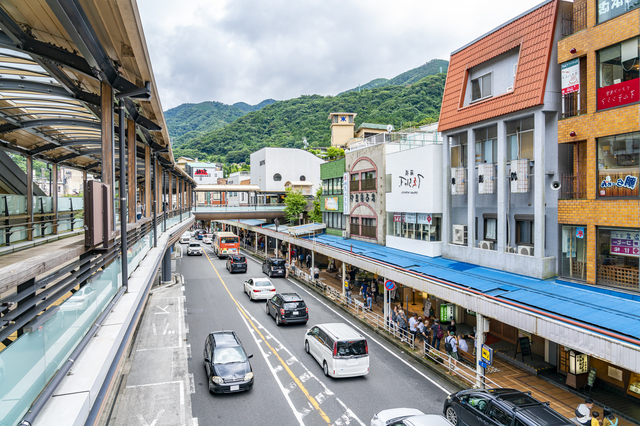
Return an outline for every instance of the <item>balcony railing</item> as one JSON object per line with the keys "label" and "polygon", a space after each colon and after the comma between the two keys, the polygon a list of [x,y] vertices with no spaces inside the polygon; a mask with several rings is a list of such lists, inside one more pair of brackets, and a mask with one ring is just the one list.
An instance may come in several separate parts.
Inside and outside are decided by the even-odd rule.
{"label": "balcony railing", "polygon": [[574,92],[562,95],[562,119],[577,116],[586,112],[586,99],[581,95],[580,91]]}
{"label": "balcony railing", "polygon": [[377,227],[375,226],[365,225],[361,225],[361,233],[360,235],[364,237],[375,238],[377,237]]}
{"label": "balcony railing", "polygon": [[365,179],[361,180],[361,189],[362,191],[369,190],[375,190],[376,188],[376,181],[375,177],[370,179]]}
{"label": "balcony railing", "polygon": [[571,173],[562,173],[560,179],[561,185],[559,198],[564,200],[577,199],[586,199],[586,173],[573,174]]}
{"label": "balcony railing", "polygon": [[360,189],[360,185],[359,180],[353,180],[351,181],[350,182],[350,191],[359,191]]}
{"label": "balcony railing", "polygon": [[360,231],[359,224],[350,223],[350,234],[356,236],[360,235]]}
{"label": "balcony railing", "polygon": [[571,12],[567,13],[563,13],[562,18],[562,36],[566,37],[571,35],[586,28],[587,6],[587,1],[580,3],[573,3]]}

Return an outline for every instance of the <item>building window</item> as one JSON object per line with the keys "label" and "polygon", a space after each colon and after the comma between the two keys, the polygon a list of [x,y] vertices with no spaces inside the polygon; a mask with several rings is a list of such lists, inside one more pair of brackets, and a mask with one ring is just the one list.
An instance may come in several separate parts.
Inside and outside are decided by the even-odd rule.
{"label": "building window", "polygon": [[527,159],[532,160],[534,155],[534,118],[532,115],[531,117],[520,120],[511,121],[506,123],[507,137],[507,162],[520,159]]}
{"label": "building window", "polygon": [[458,168],[462,168],[467,167],[467,133],[465,132],[460,134],[452,136],[449,139],[450,144],[451,148],[451,167]]}
{"label": "building window", "polygon": [[636,229],[614,228],[597,228],[597,283],[600,284],[617,286],[637,290],[639,289],[639,276],[640,230]]}
{"label": "building window", "polygon": [[352,217],[354,216],[350,217],[350,234],[353,235],[360,235],[359,217]]}
{"label": "building window", "polygon": [[299,179],[301,181],[306,181],[306,177],[303,175],[301,175]]}
{"label": "building window", "polygon": [[638,197],[640,193],[640,131],[626,134],[597,138],[598,160],[598,193],[600,197]]}
{"label": "building window", "polygon": [[323,212],[323,221],[327,226],[329,228],[341,230],[345,229],[343,218],[344,216],[342,212]]}
{"label": "building window", "polygon": [[361,218],[361,233],[360,235],[364,237],[375,238],[377,237],[376,219],[372,218]]}
{"label": "building window", "polygon": [[598,23],[602,23],[621,15],[629,11],[640,7],[640,0],[597,0],[598,8],[597,19]]}
{"label": "building window", "polygon": [[497,241],[497,218],[484,218],[484,235],[483,239],[489,241]]}
{"label": "building window", "polygon": [[533,245],[534,227],[534,222],[531,220],[516,220],[516,245]]}
{"label": "building window", "polygon": [[273,179],[275,181],[281,181],[282,179],[281,175],[279,173],[275,173],[277,174],[274,174]]}
{"label": "building window", "polygon": [[359,191],[360,189],[360,184],[359,179],[360,181],[360,174],[358,173],[353,173],[349,176],[351,176],[350,187],[350,191]]}
{"label": "building window", "polygon": [[597,52],[598,66],[598,71],[597,108],[600,110],[633,103],[640,101],[640,86],[638,61],[639,59],[639,38],[636,37],[631,39],[606,48]]}
{"label": "building window", "polygon": [[376,188],[376,172],[372,170],[373,171],[367,171],[362,173],[361,178],[361,189],[362,191],[371,190],[375,190]]}
{"label": "building window", "polygon": [[578,280],[586,280],[586,256],[587,240],[586,227],[582,226],[562,226],[561,246],[562,250],[560,276]]}
{"label": "building window", "polygon": [[495,125],[486,128],[475,130],[475,152],[476,164],[487,163],[497,163],[497,126]]}
{"label": "building window", "polygon": [[441,241],[441,237],[440,233],[442,216],[441,214],[415,213],[397,213],[388,213],[388,227],[389,235],[404,238],[426,241]]}
{"label": "building window", "polygon": [[472,98],[471,100],[472,102],[486,98],[491,96],[492,92],[492,86],[491,73],[490,73],[472,80],[471,79]]}

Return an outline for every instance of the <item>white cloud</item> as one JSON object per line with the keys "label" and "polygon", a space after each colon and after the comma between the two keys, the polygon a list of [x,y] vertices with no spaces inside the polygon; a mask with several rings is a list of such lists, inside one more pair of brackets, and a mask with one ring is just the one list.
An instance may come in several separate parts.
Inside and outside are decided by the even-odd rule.
{"label": "white cloud", "polygon": [[268,98],[289,99],[304,94],[332,95],[380,77],[390,78],[435,58],[448,60],[451,52],[539,3],[539,0],[493,0],[423,1],[397,0],[392,3],[379,0],[298,0],[293,2],[281,0],[183,0],[178,3],[173,0],[137,0],[163,106],[168,109],[186,102],[218,101],[230,104],[241,101],[254,104]]}

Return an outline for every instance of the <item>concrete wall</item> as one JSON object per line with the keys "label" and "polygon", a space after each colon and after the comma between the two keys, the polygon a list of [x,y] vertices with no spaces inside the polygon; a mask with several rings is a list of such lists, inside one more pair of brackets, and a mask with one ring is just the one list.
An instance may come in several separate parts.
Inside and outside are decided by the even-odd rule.
{"label": "concrete wall", "polygon": [[514,73],[519,57],[519,48],[516,48],[488,61],[474,67],[469,72],[469,77],[467,81],[467,86],[465,91],[464,106],[470,105],[472,92],[471,88],[472,84],[471,81],[488,73],[491,73],[491,84],[492,96],[494,97],[508,92],[509,87],[513,88],[515,75]]}
{"label": "concrete wall", "polygon": [[[285,192],[285,183],[288,181],[300,181],[303,175],[305,181],[313,183],[312,194],[321,186],[320,171],[320,165],[325,161],[304,150],[292,148],[275,148],[267,147],[251,154],[251,183],[259,186],[262,191],[270,191]],[[281,181],[274,181],[274,176],[276,173],[281,175]]]}

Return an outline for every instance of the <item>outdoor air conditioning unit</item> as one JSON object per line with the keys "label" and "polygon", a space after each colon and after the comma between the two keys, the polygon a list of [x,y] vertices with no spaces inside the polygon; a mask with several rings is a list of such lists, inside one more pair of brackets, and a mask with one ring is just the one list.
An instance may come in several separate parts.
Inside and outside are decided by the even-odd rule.
{"label": "outdoor air conditioning unit", "polygon": [[534,248],[530,246],[517,246],[518,254],[530,256],[533,256],[534,250]]}
{"label": "outdoor air conditioning unit", "polygon": [[467,243],[467,226],[465,225],[453,225],[452,243],[455,244],[462,245],[466,245]]}
{"label": "outdoor air conditioning unit", "polygon": [[478,245],[478,248],[488,250],[493,250],[493,244],[495,244],[491,241],[487,241],[483,240],[484,241],[480,241]]}
{"label": "outdoor air conditioning unit", "polygon": [[466,173],[466,168],[451,168],[451,195],[462,195],[466,193],[465,177]]}
{"label": "outdoor air conditioning unit", "polygon": [[487,163],[485,164],[480,164],[478,167],[478,194],[494,194],[494,163]]}
{"label": "outdoor air conditioning unit", "polygon": [[511,186],[511,193],[525,193],[529,192],[528,178],[529,164],[529,159],[520,159],[518,160],[512,160],[511,165],[511,172],[509,177]]}
{"label": "outdoor air conditioning unit", "polygon": [[507,253],[515,253],[513,254],[517,253],[517,248],[515,247],[507,247],[506,250]]}

